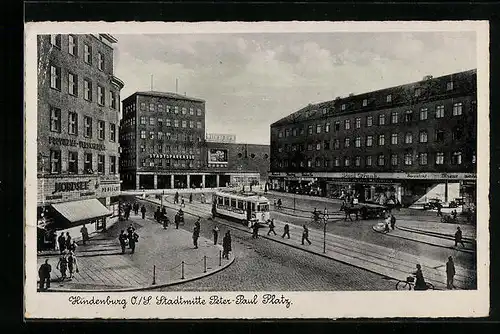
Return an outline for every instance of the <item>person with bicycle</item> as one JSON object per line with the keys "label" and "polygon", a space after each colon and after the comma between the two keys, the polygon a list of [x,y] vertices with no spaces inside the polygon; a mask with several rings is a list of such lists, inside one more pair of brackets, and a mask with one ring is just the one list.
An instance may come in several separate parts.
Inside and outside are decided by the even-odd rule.
{"label": "person with bicycle", "polygon": [[416,271],[412,273],[415,277],[416,279],[415,283],[414,290],[427,290],[427,285],[424,279],[424,277],[421,269],[421,265],[419,264],[416,265],[417,270]]}

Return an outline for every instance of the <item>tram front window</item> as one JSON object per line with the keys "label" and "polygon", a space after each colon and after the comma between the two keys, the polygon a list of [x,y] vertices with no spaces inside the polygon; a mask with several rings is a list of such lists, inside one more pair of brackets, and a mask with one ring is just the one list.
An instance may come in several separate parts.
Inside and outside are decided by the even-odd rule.
{"label": "tram front window", "polygon": [[262,204],[258,207],[260,207],[260,211],[264,212],[268,212],[269,210],[269,205],[267,204]]}

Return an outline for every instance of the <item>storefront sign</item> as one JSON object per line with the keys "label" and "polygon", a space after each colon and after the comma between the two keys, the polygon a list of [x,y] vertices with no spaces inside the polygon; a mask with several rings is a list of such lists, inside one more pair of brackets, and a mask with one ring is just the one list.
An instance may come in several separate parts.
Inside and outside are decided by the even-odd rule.
{"label": "storefront sign", "polygon": [[80,197],[91,196],[95,195],[95,192],[87,192],[83,193],[80,193]]}
{"label": "storefront sign", "polygon": [[75,191],[88,190],[89,188],[89,183],[92,181],[90,180],[86,181],[80,182],[56,182],[54,191],[51,193],[54,194],[60,192],[66,192]]}
{"label": "storefront sign", "polygon": [[83,141],[79,141],[72,139],[60,138],[52,137],[48,137],[49,141],[49,144],[54,145],[66,146],[70,146],[77,147],[85,149],[92,149],[96,150],[103,151],[106,149],[104,144],[98,143],[94,143]]}
{"label": "storefront sign", "polygon": [[149,158],[162,159],[183,159],[194,160],[196,156],[192,155],[182,155],[164,154],[151,154],[150,153]]}
{"label": "storefront sign", "polygon": [[[437,173],[427,172],[421,173],[415,172],[379,173],[334,172],[315,172],[313,173],[302,173],[303,176],[311,176],[315,178],[350,179],[364,180],[367,179],[373,180],[378,179],[390,179],[407,180],[409,179],[420,180],[476,180],[477,177],[475,173]],[[271,176],[288,177],[297,177],[295,173],[289,173],[283,172],[281,173],[271,173]]]}

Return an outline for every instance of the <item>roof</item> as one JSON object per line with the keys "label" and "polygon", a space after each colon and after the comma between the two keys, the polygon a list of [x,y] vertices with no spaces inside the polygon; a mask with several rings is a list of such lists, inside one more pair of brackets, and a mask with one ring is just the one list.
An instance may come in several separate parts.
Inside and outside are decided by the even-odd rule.
{"label": "roof", "polygon": [[157,97],[161,97],[173,99],[183,100],[201,102],[205,102],[205,100],[198,98],[191,97],[175,93],[169,92],[149,91],[143,91],[141,92],[136,92],[132,95],[136,94],[139,95]]}
{"label": "roof", "polygon": [[237,196],[240,197],[245,197],[249,199],[252,199],[262,201],[268,201],[268,199],[266,197],[258,195],[258,193],[254,192],[243,192],[235,190],[223,190],[225,191],[220,191],[216,192],[216,195],[220,194],[224,194]]}

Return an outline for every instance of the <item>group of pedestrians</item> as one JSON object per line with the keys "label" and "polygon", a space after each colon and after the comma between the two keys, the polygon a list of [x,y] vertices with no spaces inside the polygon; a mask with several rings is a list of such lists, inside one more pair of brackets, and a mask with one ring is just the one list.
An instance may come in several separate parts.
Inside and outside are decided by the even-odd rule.
{"label": "group of pedestrians", "polygon": [[[61,255],[62,254],[66,251],[75,251],[77,247],[76,241],[72,239],[72,238],[69,232],[66,232],[66,236],[62,231],[60,235],[57,239],[57,246],[56,246],[59,250]],[[88,230],[87,232],[83,232],[82,233],[82,234],[86,233],[86,237],[88,238]],[[86,229],[85,225],[81,228],[84,229],[84,227],[86,231]]]}
{"label": "group of pedestrians", "polygon": [[129,220],[131,211],[133,210],[135,215],[137,216],[140,210],[142,217],[142,219],[145,219],[146,211],[147,211],[144,205],[140,206],[139,203],[135,202],[134,204],[128,203],[124,204],[123,209],[124,213],[123,214],[124,220]]}
{"label": "group of pedestrians", "polygon": [[[231,235],[229,229],[225,234],[222,241],[222,245],[223,249],[222,254],[222,258],[229,259],[229,254],[232,250],[231,243]],[[201,218],[198,218],[194,225],[192,237],[193,239],[193,244],[195,249],[198,249],[198,241],[201,229]],[[214,246],[218,244],[218,239],[220,230],[218,226],[219,225],[215,225],[212,230]]]}
{"label": "group of pedestrians", "polygon": [[385,233],[389,233],[390,231],[395,229],[396,221],[396,219],[394,215],[390,213],[386,216],[384,223],[385,221],[384,227],[384,231]]}
{"label": "group of pedestrians", "polygon": [[121,230],[121,232],[118,238],[122,250],[122,254],[124,254],[127,246],[128,245],[132,255],[135,251],[136,243],[137,243],[139,239],[139,235],[137,234],[135,229],[132,224],[127,228],[127,233],[125,233],[125,230]]}
{"label": "group of pedestrians", "polygon": [[[454,261],[452,256],[449,256],[447,261],[445,265],[446,267],[446,275],[447,279],[446,286],[447,284],[447,289],[451,290],[456,288],[454,284],[454,277],[456,273]],[[415,277],[414,290],[418,291],[419,290],[427,290],[428,286],[425,281],[421,265],[416,263],[416,271],[412,273]]]}

